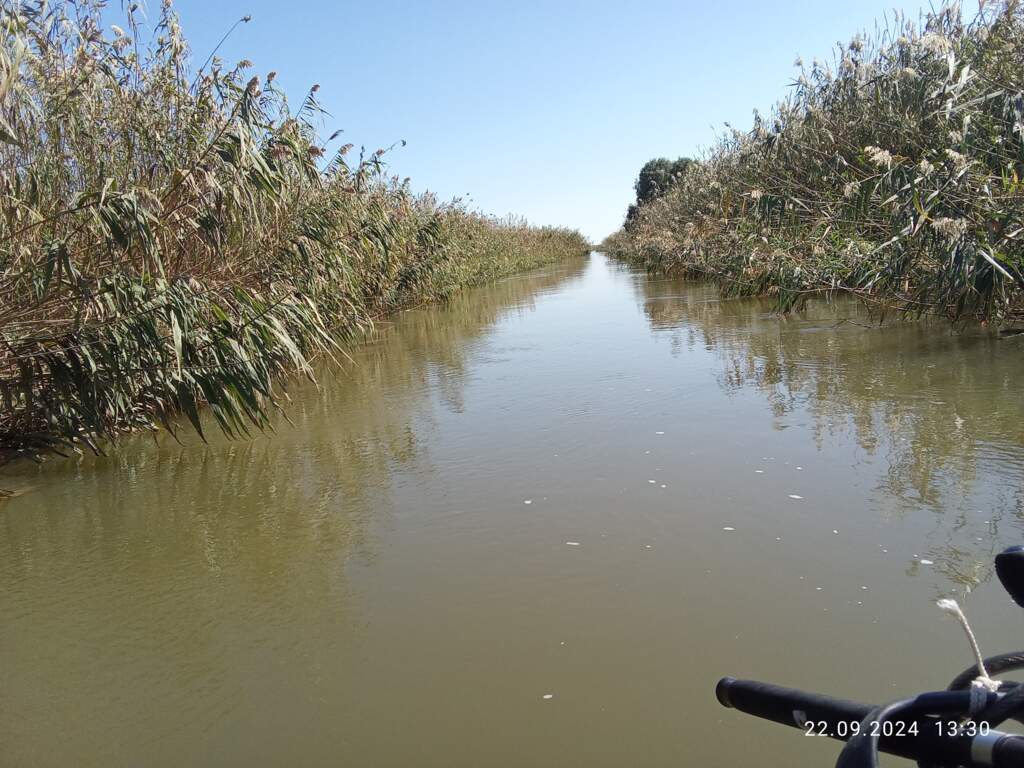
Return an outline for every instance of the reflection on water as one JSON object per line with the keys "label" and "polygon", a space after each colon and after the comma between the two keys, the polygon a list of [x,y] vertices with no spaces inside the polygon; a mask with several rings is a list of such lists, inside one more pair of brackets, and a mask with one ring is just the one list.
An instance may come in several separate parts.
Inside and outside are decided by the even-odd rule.
{"label": "reflection on water", "polygon": [[939,516],[932,552],[949,578],[969,587],[990,576],[994,540],[1005,523],[1011,538],[1024,521],[1024,488],[1013,479],[1024,477],[1024,404],[1019,387],[1024,371],[1020,345],[981,331],[958,332],[942,322],[929,324],[872,318],[861,303],[847,296],[811,301],[802,312],[780,320],[769,299],[720,299],[712,286],[694,286],[678,280],[639,279],[635,283],[653,330],[671,336],[677,355],[700,346],[715,353],[721,364],[720,384],[726,395],[749,388],[761,394],[770,406],[775,430],[784,430],[797,423],[807,427],[820,449],[843,434],[854,440],[865,457],[876,458],[885,465],[873,502],[903,514],[926,507]]}
{"label": "reflection on water", "polygon": [[1020,635],[1019,619],[991,579],[991,554],[1023,537],[1024,406],[1013,387],[1024,370],[1018,342],[917,324],[872,322],[854,301],[812,302],[802,314],[780,320],[766,301],[721,299],[712,287],[640,274],[596,256],[465,292],[445,305],[403,312],[379,327],[339,370],[322,369],[318,386],[296,382],[275,433],[248,441],[134,438],[107,455],[5,468],[0,485],[18,492],[0,504],[0,764],[21,765],[738,765],[769,753],[773,763],[809,767],[835,758],[835,747],[722,711],[711,695],[716,677],[731,673],[875,701],[944,682],[969,662],[960,637],[930,604],[937,595],[973,590],[965,601],[987,651],[1007,650]]}
{"label": "reflection on water", "polygon": [[[165,731],[228,722],[245,691],[268,686],[252,678],[253,669],[282,667],[282,657],[304,659],[323,650],[302,628],[313,625],[318,633],[359,631],[347,616],[342,562],[348,557],[373,558],[363,532],[369,516],[386,515],[391,468],[430,463],[417,438],[417,423],[432,392],[457,410],[468,357],[476,340],[501,318],[528,312],[539,296],[580,276],[583,261],[494,285],[438,309],[404,312],[399,334],[382,322],[341,370],[322,369],[318,387],[301,382],[290,387],[291,406],[272,435],[229,443],[208,423],[209,446],[182,429],[183,446],[168,438],[137,437],[112,448],[109,456],[7,468],[1,484],[17,493],[0,512],[0,578],[3,582],[0,681],[0,764],[78,764],[82,753],[106,764],[136,764]],[[305,687],[319,685],[321,659],[297,667],[302,678],[263,692],[269,696],[306,696]],[[117,734],[134,728],[144,735],[137,749],[124,751]],[[181,722],[160,723],[172,709]]]}

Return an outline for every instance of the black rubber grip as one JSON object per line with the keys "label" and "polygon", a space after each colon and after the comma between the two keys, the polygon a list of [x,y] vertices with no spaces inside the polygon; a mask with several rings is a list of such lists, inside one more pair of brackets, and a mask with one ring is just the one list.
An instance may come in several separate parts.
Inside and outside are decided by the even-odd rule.
{"label": "black rubber grip", "polygon": [[996,768],[1008,768],[1011,766],[1024,766],[1024,736],[1009,735],[997,743],[994,748],[992,765]]}
{"label": "black rubber grip", "polygon": [[[815,724],[813,731],[841,741],[849,739],[852,723],[859,723],[875,708],[869,705],[755,681],[727,678],[720,680],[716,688],[716,697],[725,706],[752,715],[795,728],[808,729],[807,723]],[[940,732],[938,719],[924,717],[913,719],[918,734],[912,735],[911,721],[896,727],[892,734],[902,731],[903,735],[880,735],[878,747],[879,751],[940,766],[974,765],[971,752],[973,738],[966,735],[947,736]],[[1024,764],[1024,738],[995,732],[993,736],[997,741],[992,751],[992,768],[1021,768]],[[943,693],[941,697],[963,696],[966,711],[967,693]]]}

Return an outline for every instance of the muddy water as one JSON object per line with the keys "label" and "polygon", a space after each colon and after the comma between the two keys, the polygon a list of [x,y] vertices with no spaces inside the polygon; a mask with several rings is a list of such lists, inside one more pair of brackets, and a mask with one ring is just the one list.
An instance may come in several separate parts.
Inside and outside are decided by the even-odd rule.
{"label": "muddy water", "polygon": [[753,677],[874,702],[941,685],[970,661],[959,631],[932,606],[938,596],[958,594],[990,654],[1023,644],[1024,621],[991,577],[991,554],[1024,538],[1023,342],[918,325],[873,326],[854,302],[814,303],[801,315],[781,321],[764,301],[722,300],[710,286],[648,277],[595,256],[467,292],[448,305],[405,312],[352,352],[351,365],[320,374],[320,388],[297,384],[275,434],[241,442],[133,438],[103,457],[7,467],[0,483],[17,494],[0,503],[0,761],[3,765],[708,766],[830,764],[836,745],[720,709],[712,690],[721,675]]}

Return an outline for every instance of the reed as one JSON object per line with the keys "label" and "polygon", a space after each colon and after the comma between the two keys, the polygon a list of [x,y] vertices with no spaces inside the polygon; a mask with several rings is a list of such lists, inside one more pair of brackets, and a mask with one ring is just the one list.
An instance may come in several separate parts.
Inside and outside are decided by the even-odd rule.
{"label": "reed", "polygon": [[858,295],[878,308],[1003,324],[1024,318],[1024,272],[1024,12],[1016,1],[986,4],[976,18],[965,24],[957,5],[945,5],[916,24],[902,18],[837,50],[832,64],[796,62],[800,72],[789,95],[766,117],[756,115],[751,131],[731,130],[697,161],[688,165],[663,194],[639,205],[624,228],[604,242],[608,252],[654,269],[706,276],[719,281],[727,293],[775,295],[781,309],[790,310],[809,294],[841,289]]}
{"label": "reed", "polygon": [[103,441],[134,429],[174,428],[181,413],[203,434],[198,409],[208,405],[222,431],[235,437],[266,426],[269,412],[281,406],[287,374],[298,371],[312,377],[312,358],[341,353],[345,340],[387,310],[409,302],[443,298],[462,286],[583,252],[588,246],[577,232],[491,218],[410,190],[409,183],[388,175],[382,149],[350,162],[351,146],[319,138],[323,115],[315,85],[295,109],[270,75],[250,76],[248,61],[229,67],[214,56],[198,71],[190,71],[188,46],[170,3],[165,1],[146,40],[137,3],[126,9],[123,26],[103,31],[100,0],[57,3],[0,1],[0,398],[0,460],[87,448],[100,452]]}

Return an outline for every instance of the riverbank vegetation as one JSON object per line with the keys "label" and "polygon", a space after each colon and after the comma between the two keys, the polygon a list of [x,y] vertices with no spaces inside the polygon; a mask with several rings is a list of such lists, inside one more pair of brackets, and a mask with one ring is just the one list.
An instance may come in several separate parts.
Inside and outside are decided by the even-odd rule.
{"label": "riverbank vegetation", "polygon": [[0,460],[84,446],[94,450],[121,432],[163,424],[171,430],[181,412],[202,433],[198,409],[208,405],[221,429],[233,436],[261,428],[281,401],[284,374],[299,371],[309,374],[315,356],[343,354],[341,343],[390,308],[444,297],[464,286],[587,251],[579,233],[482,216],[456,201],[444,204],[386,173],[383,149],[351,159],[353,146],[318,135],[325,116],[314,86],[296,107],[276,85],[274,73],[253,77],[248,61],[229,67],[213,55],[197,72],[189,68],[189,49],[169,2],[164,2],[147,44],[139,4],[128,6],[124,25],[104,28],[99,0],[53,4],[0,1],[0,413]]}
{"label": "riverbank vegetation", "polygon": [[1024,6],[1015,1],[985,4],[977,18],[965,23],[957,6],[946,5],[919,24],[900,18],[871,37],[858,37],[837,52],[833,64],[796,62],[800,71],[789,96],[767,116],[756,115],[751,131],[732,130],[699,159],[672,173],[654,194],[639,200],[623,228],[602,246],[610,253],[653,269],[714,278],[731,294],[773,294],[782,310],[790,310],[809,294],[840,289],[856,294],[880,308],[1005,324],[1024,319],[1024,32]]}

